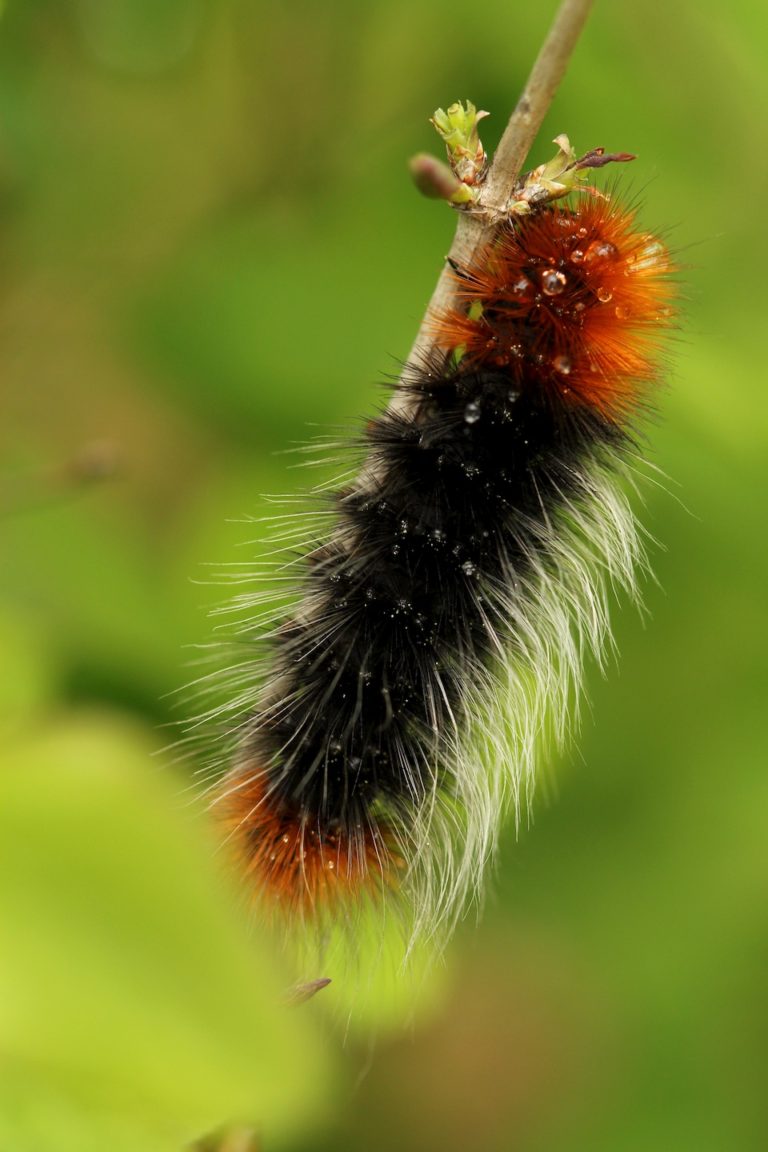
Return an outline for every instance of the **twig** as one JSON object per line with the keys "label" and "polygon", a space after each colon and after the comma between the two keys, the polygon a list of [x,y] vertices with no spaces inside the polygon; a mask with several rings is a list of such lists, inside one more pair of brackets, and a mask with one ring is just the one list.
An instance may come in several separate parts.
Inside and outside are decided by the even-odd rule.
{"label": "twig", "polygon": [[[502,137],[477,200],[470,211],[459,211],[456,233],[448,256],[408,359],[409,364],[423,362],[435,342],[429,318],[449,303],[454,283],[450,269],[450,261],[466,268],[493,237],[504,215],[505,206],[519,177],[523,165],[566,70],[569,60],[592,6],[593,0],[563,0]],[[397,392],[392,405],[400,409],[408,405],[409,393]]]}

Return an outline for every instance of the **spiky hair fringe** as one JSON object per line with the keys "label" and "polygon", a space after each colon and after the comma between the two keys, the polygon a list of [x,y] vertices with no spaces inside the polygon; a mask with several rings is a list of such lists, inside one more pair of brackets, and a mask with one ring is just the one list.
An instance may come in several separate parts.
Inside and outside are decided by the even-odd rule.
{"label": "spiky hair fringe", "polygon": [[674,321],[673,264],[662,241],[637,227],[633,211],[611,197],[538,207],[529,217],[510,220],[479,262],[456,270],[453,305],[432,318],[438,345],[425,360],[407,367],[398,386],[400,401],[368,424],[362,436],[363,462],[350,484],[321,493],[327,504],[315,521],[280,521],[275,547],[288,552],[273,562],[294,599],[247,589],[229,606],[242,658],[221,679],[229,699],[207,710],[197,725],[217,747],[213,807],[259,907],[291,927],[313,923],[321,935],[339,923],[356,924],[364,909],[396,908],[408,945],[419,937],[442,942],[470,901],[479,896],[504,812],[511,804],[518,819],[532,800],[536,761],[566,741],[574,726],[586,658],[603,664],[610,645],[610,604],[614,591],[638,600],[638,576],[647,569],[645,546],[629,500],[639,450],[635,425],[651,406],[659,378],[659,347]]}

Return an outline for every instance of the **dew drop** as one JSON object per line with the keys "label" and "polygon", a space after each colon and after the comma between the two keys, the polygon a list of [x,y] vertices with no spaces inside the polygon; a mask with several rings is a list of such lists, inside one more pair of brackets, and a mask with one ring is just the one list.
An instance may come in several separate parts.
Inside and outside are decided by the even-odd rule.
{"label": "dew drop", "polygon": [[585,310],[586,306],[581,300],[574,305],[573,311],[578,314],[582,313]]}
{"label": "dew drop", "polygon": [[541,274],[541,284],[543,293],[548,296],[553,296],[561,294],[566,287],[567,281],[566,276],[561,272],[550,269],[546,269]]}
{"label": "dew drop", "polygon": [[584,251],[580,248],[576,248],[571,252],[570,259],[572,263],[579,264],[583,262],[585,257]]}
{"label": "dew drop", "polygon": [[508,402],[513,403],[517,402],[520,397],[520,391],[512,389],[507,392],[507,398]]}
{"label": "dew drop", "polygon": [[613,294],[611,290],[604,286],[600,286],[597,290],[596,294],[599,301],[603,303],[608,303],[612,298]]}
{"label": "dew drop", "polygon": [[445,533],[442,529],[436,528],[432,530],[431,536],[432,540],[436,543],[440,543],[444,542],[445,538]]}
{"label": "dew drop", "polygon": [[464,421],[468,424],[474,424],[478,422],[480,418],[480,406],[475,402],[471,402],[466,405],[464,412]]}
{"label": "dew drop", "polygon": [[565,355],[557,355],[552,359],[552,364],[556,372],[563,375],[567,375],[570,374],[572,365],[571,359]]}
{"label": "dew drop", "polygon": [[476,570],[475,564],[472,561],[468,560],[462,563],[461,568],[462,572],[467,576],[471,576],[475,574]]}
{"label": "dew drop", "polygon": [[398,556],[401,550],[400,545],[396,544],[391,547],[391,554],[394,556]]}
{"label": "dew drop", "polygon": [[619,305],[615,307],[615,314],[618,319],[623,320],[627,319],[630,315],[630,311],[628,307]]}
{"label": "dew drop", "polygon": [[648,237],[650,241],[638,249],[636,253],[628,258],[625,274],[628,274],[647,271],[654,268],[662,268],[666,262],[665,249],[661,243]]}
{"label": "dew drop", "polygon": [[618,256],[618,250],[615,245],[609,242],[600,240],[596,240],[589,245],[585,252],[584,259],[586,263],[592,263],[603,260],[612,259]]}
{"label": "dew drop", "polygon": [[583,238],[587,236],[588,232],[586,227],[583,226],[578,229],[577,233],[579,237]]}
{"label": "dew drop", "polygon": [[519,299],[529,297],[533,291],[533,283],[525,276],[521,276],[509,287],[513,296]]}
{"label": "dew drop", "polygon": [[375,593],[373,588],[369,587],[365,591],[365,596],[366,600],[371,601],[375,598]]}

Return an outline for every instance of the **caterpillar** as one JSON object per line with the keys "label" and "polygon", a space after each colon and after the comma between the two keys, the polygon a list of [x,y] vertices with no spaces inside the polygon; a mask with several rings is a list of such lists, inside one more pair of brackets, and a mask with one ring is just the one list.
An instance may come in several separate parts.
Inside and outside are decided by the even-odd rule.
{"label": "caterpillar", "polygon": [[[530,805],[537,759],[569,737],[589,655],[602,665],[610,648],[609,608],[614,590],[638,597],[637,580],[648,562],[629,496],[638,451],[637,428],[659,387],[662,343],[675,321],[673,263],[665,243],[638,226],[635,211],[615,196],[582,189],[566,199],[530,196],[523,211],[509,213],[478,258],[452,269],[452,301],[431,317],[433,347],[406,365],[389,407],[367,423],[356,443],[363,460],[352,482],[320,495],[333,526],[312,539],[299,559],[290,550],[275,563],[296,594],[288,610],[249,590],[236,600],[246,657],[232,673],[235,700],[211,715],[227,730],[214,806],[258,904],[293,922],[337,923],[381,902],[402,909],[411,935],[441,936],[480,890],[505,810]],[[585,167],[602,167],[599,149]]]}

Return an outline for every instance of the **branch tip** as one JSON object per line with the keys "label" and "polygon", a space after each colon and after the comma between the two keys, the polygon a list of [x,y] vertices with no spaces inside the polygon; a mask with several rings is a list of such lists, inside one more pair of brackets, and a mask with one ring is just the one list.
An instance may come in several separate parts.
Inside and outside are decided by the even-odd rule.
{"label": "branch tip", "polygon": [[444,200],[456,205],[464,204],[472,200],[472,190],[460,180],[446,163],[427,153],[418,153],[410,159],[408,166],[411,177],[418,191],[428,198]]}
{"label": "branch tip", "polygon": [[460,101],[449,106],[447,110],[439,108],[429,120],[445,143],[450,167],[461,182],[472,187],[483,182],[488,169],[488,159],[480,140],[477,126],[482,119],[488,116],[488,112],[478,111],[472,101],[467,101],[466,106]]}

